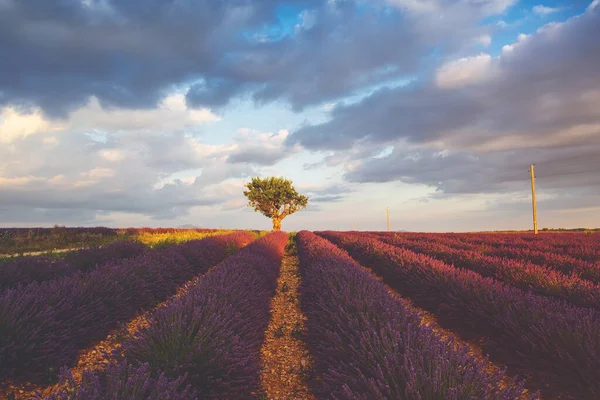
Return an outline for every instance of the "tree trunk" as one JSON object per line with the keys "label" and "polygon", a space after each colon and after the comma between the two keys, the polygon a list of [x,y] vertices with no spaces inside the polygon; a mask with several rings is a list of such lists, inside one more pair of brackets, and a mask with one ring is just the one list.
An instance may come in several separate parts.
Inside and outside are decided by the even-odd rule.
{"label": "tree trunk", "polygon": [[273,218],[273,231],[280,231],[281,229],[281,224],[282,218],[280,217],[277,217]]}

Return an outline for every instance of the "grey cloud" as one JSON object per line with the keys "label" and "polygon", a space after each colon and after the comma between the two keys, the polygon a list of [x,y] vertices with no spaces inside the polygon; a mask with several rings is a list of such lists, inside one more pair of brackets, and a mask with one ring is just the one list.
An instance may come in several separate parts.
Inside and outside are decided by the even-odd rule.
{"label": "grey cloud", "polygon": [[299,144],[311,150],[336,150],[351,149],[357,142],[364,141],[371,144],[388,143],[400,138],[408,138],[418,141],[426,141],[437,137],[441,132],[461,127],[473,121],[473,116],[482,111],[482,105],[473,100],[464,97],[459,93],[444,93],[431,86],[424,87],[418,84],[398,89],[383,89],[358,104],[336,108],[332,114],[332,120],[323,124],[304,127],[290,135],[287,144]]}
{"label": "grey cloud", "polygon": [[262,166],[271,166],[284,159],[289,157],[297,152],[297,149],[281,145],[287,135],[287,131],[282,130],[275,134],[262,134],[256,131],[242,131],[238,133],[234,140],[237,148],[228,156],[227,163],[232,164],[252,164]]}
{"label": "grey cloud", "polygon": [[[2,172],[0,179],[0,203],[4,213],[16,212],[12,218],[0,218],[6,222],[11,221],[25,223],[32,221],[45,222],[60,221],[66,223],[77,221],[88,221],[105,213],[116,212],[140,214],[156,219],[164,220],[187,215],[192,207],[205,206],[221,206],[233,196],[229,188],[221,186],[224,180],[255,174],[251,167],[231,165],[219,160],[219,154],[205,154],[190,152],[190,139],[180,135],[149,134],[144,135],[132,134],[108,135],[106,142],[98,142],[86,135],[73,132],[53,132],[57,143],[47,144],[42,141],[47,135],[39,134],[16,140],[9,145],[0,147],[0,156]],[[170,178],[172,174],[187,170],[203,169],[193,184]],[[113,160],[102,158],[102,152],[107,150],[122,152],[122,158]],[[66,214],[61,210],[72,210],[72,217]],[[154,185],[164,182],[159,189]]]}
{"label": "grey cloud", "polygon": [[346,185],[340,184],[333,184],[323,188],[306,190],[306,193],[309,198],[309,203],[321,203],[338,202],[343,200],[349,196],[350,194],[354,192],[354,189]]}
{"label": "grey cloud", "polygon": [[[366,11],[358,1],[292,0],[268,0],[257,2],[246,0],[176,2],[164,0],[142,1],[95,0],[87,2],[77,0],[57,1],[4,0],[0,6],[0,47],[5,55],[0,68],[0,103],[25,107],[40,106],[51,116],[64,116],[73,108],[85,104],[91,96],[96,96],[103,107],[154,107],[174,85],[193,84],[187,95],[188,105],[219,107],[226,105],[234,97],[249,95],[259,104],[282,98],[289,101],[296,110],[349,94],[366,86],[413,74],[424,67],[421,58],[437,47],[447,55],[457,51],[466,38],[474,37],[489,29],[478,24],[484,15],[475,1],[460,8],[448,8],[446,24],[435,23],[435,29],[424,28],[433,16],[417,15],[375,3]],[[286,5],[306,11],[307,19],[292,35],[261,42],[247,37],[278,26],[277,10]],[[449,4],[456,6],[465,2],[452,0]]]}
{"label": "grey cloud", "polygon": [[228,157],[227,162],[232,164],[241,163],[254,164],[264,166],[270,166],[289,156],[289,150],[285,148],[281,149],[271,149],[250,148],[246,149],[243,149],[236,153],[235,153]]}
{"label": "grey cloud", "polygon": [[[337,158],[346,157],[347,168],[346,179],[352,182],[385,182],[398,180],[406,183],[423,184],[434,187],[438,196],[472,193],[502,193],[528,190],[528,167],[532,162],[538,165],[537,173],[541,190],[560,191],[600,187],[600,109],[597,104],[600,99],[600,43],[600,6],[557,27],[549,27],[521,42],[491,65],[492,73],[488,79],[454,88],[438,88],[433,82],[416,84],[402,88],[381,90],[358,104],[335,108],[330,122],[300,129],[288,137],[288,144],[299,143],[312,150],[334,150]],[[394,145],[394,151],[388,157],[376,158],[368,154],[352,153],[357,147]]]}
{"label": "grey cloud", "polygon": [[105,187],[102,183],[82,188],[67,188],[36,182],[36,183],[17,188],[5,188],[0,195],[0,201],[4,206],[21,207],[27,206],[31,209],[58,209],[114,211],[145,214],[155,216],[169,215],[177,210],[184,213],[187,208],[194,206],[219,204],[224,198],[203,195],[188,188],[180,185],[167,185],[162,189],[154,191],[148,188],[142,192],[137,191],[133,192],[113,191]]}
{"label": "grey cloud", "polygon": [[[0,6],[0,45],[5,56],[0,67],[0,87],[3,101],[15,104],[38,105],[52,115],[63,115],[71,108],[85,103],[90,95],[97,96],[103,106],[136,107],[150,107],[155,105],[171,85],[206,76],[218,75],[219,65],[224,55],[244,47],[240,32],[251,30],[275,21],[274,10],[278,4],[274,1],[251,2],[247,0],[175,2],[165,0],[133,1],[38,1],[6,0]],[[314,3],[293,1],[289,3]]]}
{"label": "grey cloud", "polygon": [[58,220],[63,224],[68,224],[73,226],[98,225],[99,223],[98,219],[99,213],[94,210],[75,210],[67,208],[61,209],[36,209],[20,207],[6,207],[0,208],[0,221],[5,224],[55,224]]}
{"label": "grey cloud", "polygon": [[480,24],[481,19],[504,10],[512,1],[478,1],[468,2],[451,0],[444,2],[444,20],[440,22],[438,10],[430,13],[412,13],[404,7],[389,7],[389,2],[371,2],[372,9],[367,9],[359,2],[345,0],[325,2],[322,6],[311,9],[306,17],[310,21],[297,29],[296,34],[280,40],[258,43],[248,51],[238,53],[223,67],[229,79],[238,83],[238,87],[248,86],[256,102],[266,102],[281,98],[285,99],[297,110],[347,95],[370,85],[410,76],[431,67],[426,60],[428,54],[435,49],[442,54],[453,54],[460,51],[473,38],[487,32],[491,29]]}
{"label": "grey cloud", "polygon": [[231,164],[215,162],[204,167],[200,176],[196,178],[194,185],[198,187],[203,187],[217,184],[229,178],[244,178],[258,174],[255,169],[248,165],[231,165]]}
{"label": "grey cloud", "polygon": [[346,196],[342,195],[331,195],[329,196],[318,196],[312,197],[311,196],[310,201],[317,203],[338,202],[346,198]]}
{"label": "grey cloud", "polygon": [[[348,149],[361,140],[370,143],[390,143],[403,138],[417,144],[447,139],[449,147],[466,147],[489,142],[506,135],[520,135],[540,138],[582,125],[600,123],[600,110],[597,106],[600,95],[600,43],[597,39],[600,35],[600,9],[596,8],[568,21],[558,28],[551,27],[527,39],[499,58],[492,61],[488,79],[455,88],[440,88],[432,81],[415,83],[406,87],[380,90],[359,104],[337,107],[332,114],[332,120],[325,124],[303,127],[288,137],[288,144],[299,143],[312,150],[333,150]],[[589,135],[585,140],[596,142],[598,135]]]}
{"label": "grey cloud", "polygon": [[600,144],[593,146],[573,146],[564,148],[544,149],[523,149],[516,151],[485,153],[478,153],[471,151],[450,151],[442,153],[434,149],[414,151],[407,151],[397,147],[388,157],[366,160],[353,170],[346,173],[346,179],[355,182],[386,182],[398,180],[407,183],[423,184],[435,187],[438,197],[460,194],[526,192],[530,189],[529,164],[535,164],[538,189],[558,191],[600,187],[600,162],[597,157],[600,152]]}
{"label": "grey cloud", "polygon": [[241,93],[245,90],[243,84],[239,84],[231,80],[218,79],[210,79],[204,82],[195,84],[191,86],[186,96],[186,103],[192,106],[202,106],[221,107],[227,105],[231,99],[233,97]]}
{"label": "grey cloud", "polygon": [[[546,193],[547,198],[541,198],[536,201],[538,211],[540,216],[542,216],[547,213],[558,212],[567,212],[590,208],[598,209],[600,206],[600,193],[591,193],[587,190],[556,191],[552,190]],[[531,213],[531,198],[525,195],[518,201],[503,201],[489,202],[487,209],[492,211],[496,210],[517,215],[521,215]]]}

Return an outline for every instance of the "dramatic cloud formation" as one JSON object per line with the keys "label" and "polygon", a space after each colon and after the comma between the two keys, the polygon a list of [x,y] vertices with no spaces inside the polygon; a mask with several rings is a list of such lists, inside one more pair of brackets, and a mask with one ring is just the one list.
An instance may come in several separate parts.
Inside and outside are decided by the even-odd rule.
{"label": "dramatic cloud formation", "polygon": [[315,150],[337,150],[345,152],[355,146],[374,145],[394,145],[394,152],[383,158],[360,159],[347,173],[348,180],[360,182],[382,182],[394,180],[431,185],[444,194],[507,192],[522,184],[530,163],[541,164],[545,188],[598,188],[600,181],[600,107],[600,46],[596,38],[600,36],[600,9],[591,6],[585,14],[562,23],[551,24],[507,47],[496,57],[485,54],[449,61],[439,68],[431,81],[418,82],[406,87],[381,90],[359,103],[335,109],[330,122],[303,128],[292,134],[289,140]]}
{"label": "dramatic cloud formation", "polygon": [[[92,95],[104,106],[132,107],[152,107],[158,104],[172,85],[191,85],[186,101],[197,107],[223,107],[234,97],[249,93],[258,102],[286,99],[297,109],[329,100],[365,86],[416,73],[424,56],[435,49],[447,51],[460,47],[465,40],[486,34],[489,29],[476,25],[480,19],[505,10],[513,1],[501,0],[444,2],[445,19],[429,26],[442,5],[435,2],[428,3],[433,12],[427,13],[413,2],[396,1],[369,8],[355,1],[300,0],[251,2],[247,0],[178,2],[159,0],[150,2],[102,0],[47,2],[6,0],[0,4],[0,44],[11,57],[0,66],[0,102],[39,106],[52,115],[63,115],[74,107],[85,104]],[[303,9],[292,29],[277,19],[277,10],[283,7],[297,7]]]}
{"label": "dramatic cloud formation", "polygon": [[[536,163],[540,190],[539,205],[559,224],[590,220],[583,215],[599,205],[600,169],[600,9],[596,0],[587,5],[523,4],[515,0],[226,0],[222,1],[0,0],[0,149],[0,224],[130,224],[201,225],[251,227],[264,221],[248,209],[241,188],[251,175],[282,175],[292,178],[300,190],[311,197],[310,213],[294,216],[289,223],[296,228],[350,228],[349,218],[367,228],[391,202],[408,210],[403,222],[418,229],[482,228],[471,221],[484,216],[490,219],[490,229],[528,214],[528,166]],[[427,219],[435,214],[438,226]]]}

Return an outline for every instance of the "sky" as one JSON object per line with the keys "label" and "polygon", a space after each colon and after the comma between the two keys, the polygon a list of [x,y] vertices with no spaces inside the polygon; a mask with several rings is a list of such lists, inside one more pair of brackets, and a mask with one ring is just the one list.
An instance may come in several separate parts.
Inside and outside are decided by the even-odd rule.
{"label": "sky", "polygon": [[386,230],[386,207],[394,230],[441,232],[522,229],[532,228],[530,164],[535,164],[539,228],[600,227],[600,1],[516,0],[181,0],[0,0],[0,227],[54,226],[173,227],[188,225],[213,228],[270,229],[271,221],[247,206],[243,186],[254,176],[282,176],[292,180],[297,190],[309,197],[309,207],[283,220],[283,230]]}

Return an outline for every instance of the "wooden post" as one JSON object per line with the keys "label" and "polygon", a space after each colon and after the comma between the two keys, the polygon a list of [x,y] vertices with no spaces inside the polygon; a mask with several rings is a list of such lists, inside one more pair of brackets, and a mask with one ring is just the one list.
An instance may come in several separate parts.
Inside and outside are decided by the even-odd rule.
{"label": "wooden post", "polygon": [[390,225],[389,212],[389,208],[386,208],[386,212],[387,226],[387,230],[389,233],[390,229]]}
{"label": "wooden post", "polygon": [[530,167],[531,178],[532,198],[533,219],[534,233],[534,234],[538,234],[537,212],[536,207],[535,181],[535,165],[532,164]]}

